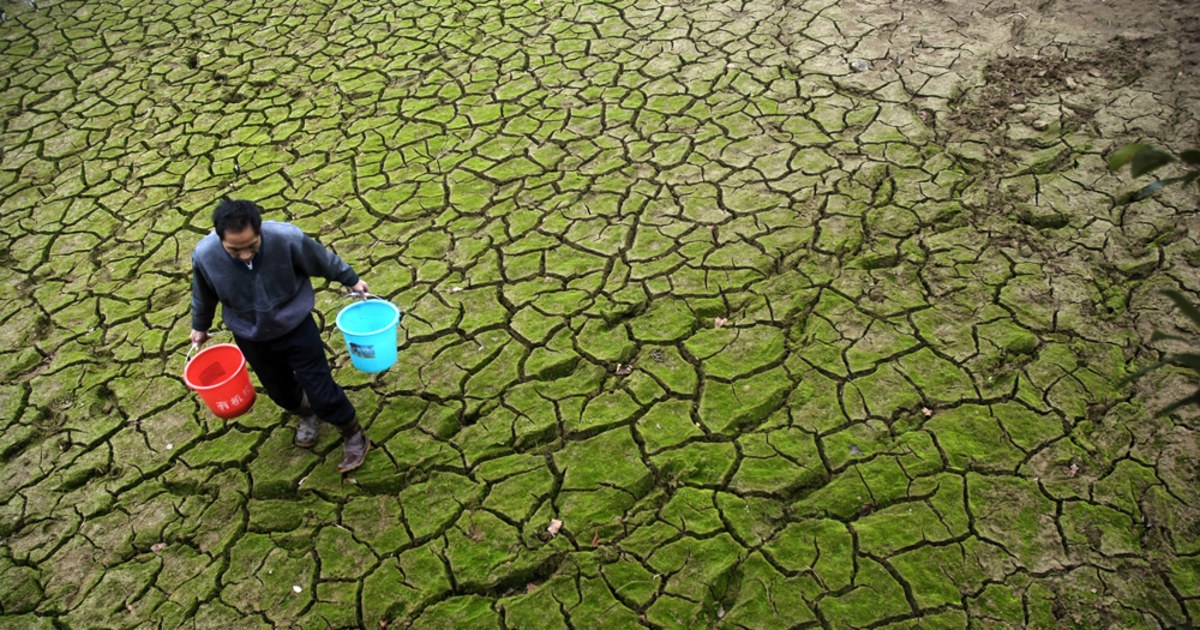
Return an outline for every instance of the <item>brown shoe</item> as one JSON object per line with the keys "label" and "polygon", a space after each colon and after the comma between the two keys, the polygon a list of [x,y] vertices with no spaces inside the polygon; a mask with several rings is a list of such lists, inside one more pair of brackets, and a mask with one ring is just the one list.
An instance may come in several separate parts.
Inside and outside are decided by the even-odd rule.
{"label": "brown shoe", "polygon": [[337,468],[339,472],[346,473],[357,469],[364,463],[370,444],[357,420],[353,419],[350,423],[338,427],[343,437],[343,457]]}

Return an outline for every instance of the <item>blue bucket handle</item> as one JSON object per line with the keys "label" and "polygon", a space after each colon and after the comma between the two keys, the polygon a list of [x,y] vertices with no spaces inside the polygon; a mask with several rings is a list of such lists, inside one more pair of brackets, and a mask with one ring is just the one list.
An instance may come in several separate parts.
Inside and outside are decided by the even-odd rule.
{"label": "blue bucket handle", "polygon": [[[374,300],[391,304],[390,301],[376,294],[366,293],[365,294],[354,291],[349,291],[344,297],[348,299],[358,299],[362,301]],[[397,327],[403,327],[402,323],[404,319],[405,311],[396,306],[400,316],[397,323]]]}

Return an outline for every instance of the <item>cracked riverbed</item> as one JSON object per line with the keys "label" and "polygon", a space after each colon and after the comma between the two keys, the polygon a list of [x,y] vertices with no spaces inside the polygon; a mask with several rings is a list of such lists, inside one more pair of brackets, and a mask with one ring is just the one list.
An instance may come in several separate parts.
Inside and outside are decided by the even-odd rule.
{"label": "cracked riverbed", "polygon": [[[1200,624],[1200,486],[1194,409],[1155,415],[1195,384],[1171,368],[1129,384],[1123,379],[1180,346],[1152,338],[1156,330],[1196,338],[1162,289],[1200,290],[1196,191],[1171,188],[1135,205],[1120,201],[1146,182],[1107,172],[1105,158],[1128,141],[1190,150],[1200,135],[1200,9],[1188,2],[767,0],[189,2],[3,0],[0,42],[0,522],[0,628],[180,627],[652,628],[1164,627]],[[404,310],[398,364],[379,376],[355,372],[334,325],[342,287],[319,288],[317,311],[336,369],[375,445],[364,467],[344,479],[335,472],[341,444],[327,425],[314,452],[292,447],[292,421],[265,399],[233,422],[216,419],[184,385],[191,252],[221,195],[253,199],[336,250],[377,292]]]}

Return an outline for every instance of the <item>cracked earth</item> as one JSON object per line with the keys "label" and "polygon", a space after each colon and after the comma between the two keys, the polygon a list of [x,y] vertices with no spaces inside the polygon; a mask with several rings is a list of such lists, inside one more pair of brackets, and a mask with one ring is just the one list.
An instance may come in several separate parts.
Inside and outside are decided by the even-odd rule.
{"label": "cracked earth", "polygon": [[[1154,330],[1196,336],[1160,291],[1200,289],[1196,195],[1175,189],[1130,206],[1118,202],[1139,183],[1106,171],[1105,156],[1126,141],[1193,149],[1200,134],[1200,8],[1179,1],[692,0],[150,3],[134,0],[4,2],[0,35],[0,345],[0,628],[183,627],[655,628],[1162,627],[1200,623],[1200,483],[1194,410],[1155,415],[1194,384],[1171,369],[1127,385],[1123,378],[1172,349]],[[293,448],[291,421],[265,399],[232,423],[215,419],[183,385],[191,252],[221,194],[259,200],[273,219],[292,220],[338,252],[405,313],[398,365],[376,377],[354,371],[331,321],[345,302],[336,286],[320,289],[317,309],[336,367],[375,445],[365,466],[344,481],[334,470],[341,446],[327,426],[314,453]]]}

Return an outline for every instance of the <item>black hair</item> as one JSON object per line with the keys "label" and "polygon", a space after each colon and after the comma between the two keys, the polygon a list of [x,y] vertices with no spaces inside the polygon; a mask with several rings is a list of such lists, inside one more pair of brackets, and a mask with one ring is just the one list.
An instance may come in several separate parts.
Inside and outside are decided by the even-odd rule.
{"label": "black hair", "polygon": [[213,213],[213,220],[215,231],[222,241],[228,231],[239,232],[250,226],[256,235],[261,234],[261,228],[262,220],[260,207],[252,201],[223,198],[218,204]]}

